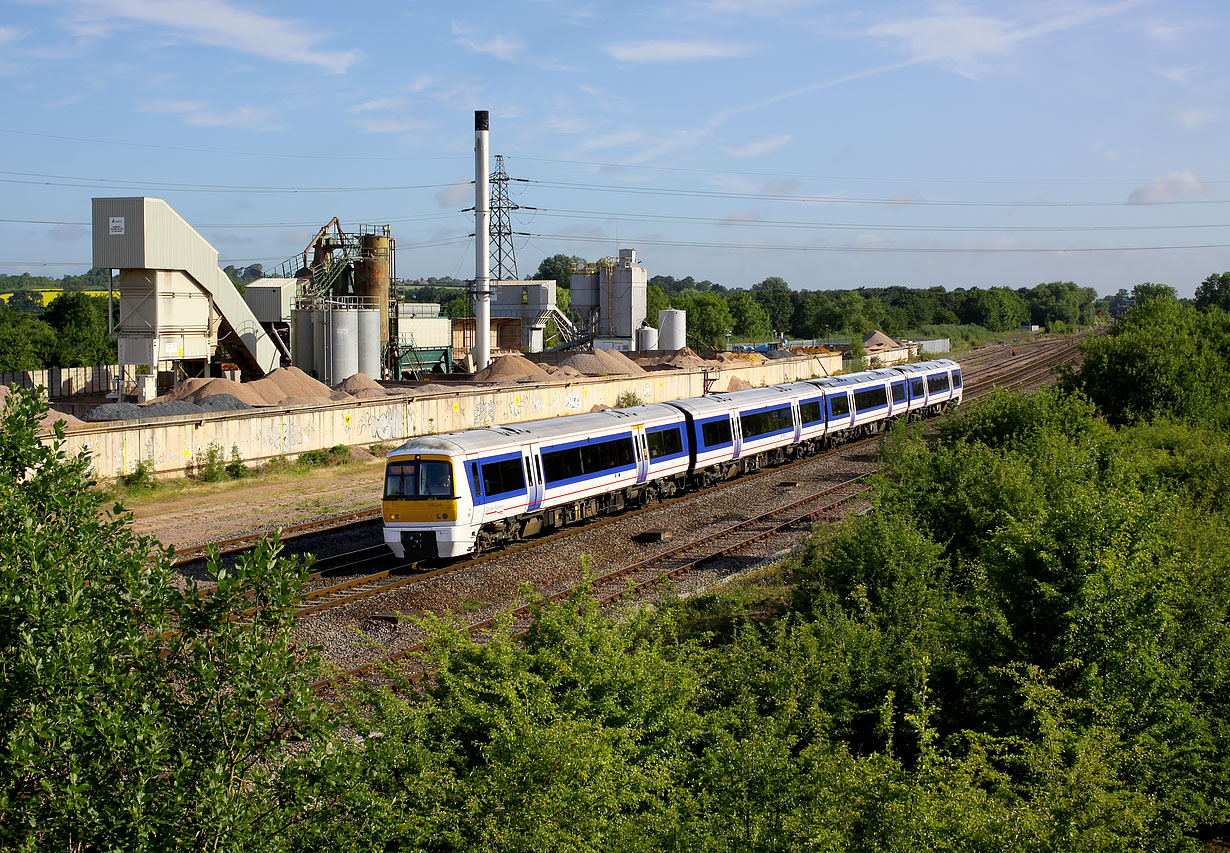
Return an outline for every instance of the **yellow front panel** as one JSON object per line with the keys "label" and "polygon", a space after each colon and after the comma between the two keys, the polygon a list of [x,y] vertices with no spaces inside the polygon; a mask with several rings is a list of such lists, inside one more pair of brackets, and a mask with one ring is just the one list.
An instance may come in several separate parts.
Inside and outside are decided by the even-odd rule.
{"label": "yellow front panel", "polygon": [[387,500],[383,502],[383,518],[386,523],[427,523],[457,520],[457,501],[452,499],[420,499],[418,500]]}

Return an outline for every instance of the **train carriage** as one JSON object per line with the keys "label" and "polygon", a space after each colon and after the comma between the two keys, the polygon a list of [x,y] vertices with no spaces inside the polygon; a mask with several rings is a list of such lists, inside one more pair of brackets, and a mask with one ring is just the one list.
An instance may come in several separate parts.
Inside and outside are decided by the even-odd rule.
{"label": "train carriage", "polygon": [[411,439],[388,455],[383,506],[385,542],[397,557],[456,557],[589,517],[669,495],[686,486],[713,482],[817,447],[824,440],[869,431],[908,412],[929,413],[962,401],[961,366],[946,359],[691,399],[540,420]]}

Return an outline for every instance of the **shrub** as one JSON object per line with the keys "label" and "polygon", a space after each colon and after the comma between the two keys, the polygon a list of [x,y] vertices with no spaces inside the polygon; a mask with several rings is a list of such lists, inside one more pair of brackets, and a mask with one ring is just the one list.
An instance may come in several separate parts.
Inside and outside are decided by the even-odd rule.
{"label": "shrub", "polygon": [[118,478],[121,484],[130,488],[152,490],[157,486],[153,463],[149,460],[141,460],[129,474],[123,475]]}
{"label": "shrub", "polygon": [[349,446],[339,444],[327,449],[307,451],[299,455],[297,462],[300,467],[311,469],[321,467],[327,467],[347,464],[352,461]]}
{"label": "shrub", "polygon": [[239,452],[238,446],[233,444],[232,449],[231,460],[226,466],[225,471],[228,478],[233,479],[241,479],[247,475],[248,471]]}
{"label": "shrub", "polygon": [[615,408],[626,408],[643,405],[645,401],[633,391],[625,391],[616,398],[614,405]]}
{"label": "shrub", "polygon": [[223,460],[222,448],[212,441],[206,448],[204,454],[198,454],[196,462],[197,474],[204,482],[218,482],[227,478],[226,464]]}

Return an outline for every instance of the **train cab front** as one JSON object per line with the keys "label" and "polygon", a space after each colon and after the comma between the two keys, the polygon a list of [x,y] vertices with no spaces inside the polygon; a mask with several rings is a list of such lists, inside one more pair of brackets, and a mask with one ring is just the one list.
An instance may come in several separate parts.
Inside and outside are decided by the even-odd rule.
{"label": "train cab front", "polygon": [[[397,558],[416,561],[460,556],[472,550],[473,537],[459,515],[459,499],[453,460],[448,456],[415,454],[411,456],[390,457],[387,463],[382,506],[384,541]],[[461,507],[463,513],[469,508]]]}

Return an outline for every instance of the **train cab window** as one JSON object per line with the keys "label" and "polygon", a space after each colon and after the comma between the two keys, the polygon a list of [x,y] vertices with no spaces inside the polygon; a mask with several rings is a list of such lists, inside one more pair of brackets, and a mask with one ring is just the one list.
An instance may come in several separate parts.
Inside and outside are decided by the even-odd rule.
{"label": "train cab window", "polygon": [[849,414],[849,403],[848,396],[844,393],[828,397],[829,404],[830,416],[835,417],[843,416]]}
{"label": "train cab window", "polygon": [[905,401],[905,381],[892,384],[892,398],[894,403],[901,403]]}
{"label": "train cab window", "polygon": [[962,384],[961,371],[958,369],[954,370],[952,375],[953,379],[952,383],[954,388],[961,388]]}
{"label": "train cab window", "polygon": [[793,429],[793,420],[789,405],[764,411],[748,413],[740,415],[742,431],[745,438],[750,438],[786,430]]}
{"label": "train cab window", "polygon": [[928,390],[932,393],[942,392],[949,390],[949,378],[947,373],[932,375],[927,377]]}
{"label": "train cab window", "polygon": [[921,378],[911,379],[911,396],[914,398],[921,398],[925,396],[924,380]]}
{"label": "train cab window", "polygon": [[729,419],[725,418],[702,424],[702,439],[706,447],[718,447],[732,444],[731,427]]}
{"label": "train cab window", "polygon": [[882,407],[887,405],[887,392],[883,385],[870,388],[854,391],[855,411],[860,412]]}
{"label": "train cab window", "polygon": [[823,413],[820,399],[807,401],[800,404],[800,417],[803,424],[809,424],[823,421]]}
{"label": "train cab window", "polygon": [[481,466],[484,494],[489,497],[509,493],[525,491],[525,480],[522,470],[520,456],[516,458],[486,463]]}
{"label": "train cab window", "polygon": [[386,470],[384,500],[400,500],[454,497],[452,471],[452,465],[449,461],[429,460],[404,460],[390,462]]}
{"label": "train cab window", "polygon": [[656,459],[682,453],[682,441],[680,429],[676,427],[658,430],[647,432],[648,451],[650,459]]}

